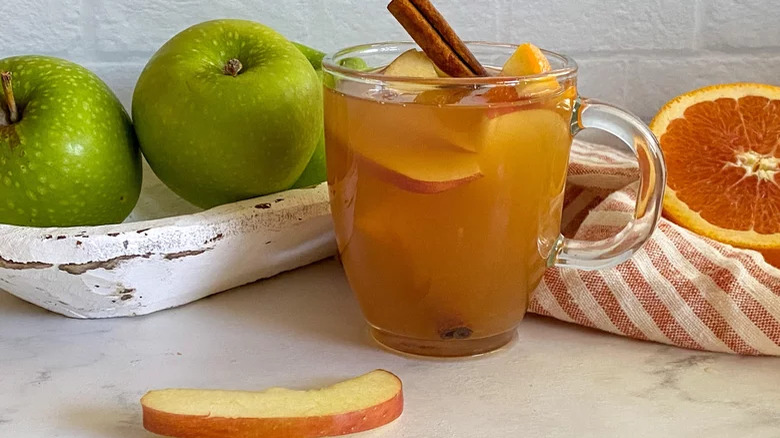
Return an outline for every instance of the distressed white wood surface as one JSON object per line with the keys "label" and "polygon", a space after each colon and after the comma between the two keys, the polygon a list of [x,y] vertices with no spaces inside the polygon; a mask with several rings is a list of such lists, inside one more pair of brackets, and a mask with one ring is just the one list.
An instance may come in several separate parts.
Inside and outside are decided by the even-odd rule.
{"label": "distressed white wood surface", "polygon": [[98,227],[64,228],[35,228],[0,225],[0,288],[22,299],[54,312],[73,318],[104,318],[143,315],[192,302],[201,298],[311,263],[333,255],[336,251],[329,208],[326,184],[311,188],[289,191],[201,211],[175,196],[146,167],[144,188],[138,205],[125,223]]}

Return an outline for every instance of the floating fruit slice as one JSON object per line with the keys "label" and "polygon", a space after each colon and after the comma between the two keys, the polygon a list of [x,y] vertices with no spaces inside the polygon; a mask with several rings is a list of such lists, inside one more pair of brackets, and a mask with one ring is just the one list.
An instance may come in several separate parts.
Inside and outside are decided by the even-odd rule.
{"label": "floating fruit slice", "polygon": [[[552,68],[549,61],[540,49],[531,43],[526,43],[518,46],[514,53],[506,62],[500,74],[502,76],[527,76],[540,74],[550,72]],[[559,85],[557,81],[554,77],[546,77],[532,80],[526,83],[520,84],[515,88],[519,95],[527,95],[555,91],[559,89]]]}
{"label": "floating fruit slice", "polygon": [[383,369],[321,389],[309,391],[297,391],[280,388],[273,388],[262,392],[185,389],[172,389],[149,392],[141,399],[144,427],[153,433],[180,438],[215,437],[252,438],[257,437],[317,437],[350,434],[375,428],[391,422],[401,415],[403,408],[402,384],[399,378]]}
{"label": "floating fruit slice", "polygon": [[506,62],[501,72],[501,76],[516,76],[531,75],[551,71],[551,65],[546,57],[538,47],[530,43],[525,43],[518,46],[514,53]]}
{"label": "floating fruit slice", "polygon": [[[514,53],[506,62],[499,76],[514,77],[539,75],[552,70],[549,61],[540,49],[531,43],[526,43],[518,46]],[[553,93],[560,89],[558,82],[554,77],[540,77],[527,80],[515,86],[501,86],[493,88],[484,95],[488,103],[497,103],[516,102],[522,97],[531,97],[542,94]],[[490,112],[490,117],[494,117],[514,111],[515,107],[499,107]]]}
{"label": "floating fruit slice", "polygon": [[[483,132],[484,142],[487,146],[484,153],[490,162],[498,162],[522,159],[530,160],[547,168],[551,166],[564,172],[568,159],[568,149],[571,143],[571,134],[568,118],[552,109],[525,109],[509,113],[490,119]],[[563,162],[547,163],[540,162],[542,158],[554,158]],[[565,148],[554,152],[549,149],[558,147]],[[532,148],[543,146],[538,152]],[[544,153],[543,157],[535,156],[540,153]],[[519,145],[525,145],[522,149]]]}
{"label": "floating fruit slice", "polygon": [[680,96],[667,103],[654,118],[650,126],[660,141],[668,166],[668,181],[664,204],[666,217],[695,232],[734,246],[759,250],[768,255],[775,254],[780,250],[780,87],[761,84],[737,83],[706,87]]}
{"label": "floating fruit slice", "polygon": [[434,64],[423,52],[414,49],[410,49],[399,56],[384,70],[384,75],[396,77],[436,78],[440,77]]}
{"label": "floating fruit slice", "polygon": [[362,159],[367,170],[388,182],[406,191],[425,194],[434,194],[453,189],[482,177],[482,173],[474,155],[464,152],[451,151],[440,148],[430,148],[420,145],[418,150],[413,152],[407,151],[401,152],[388,149],[376,149],[368,151],[355,148],[358,157]]}
{"label": "floating fruit slice", "polygon": [[[435,133],[438,141],[460,150],[475,153],[480,151],[483,147],[485,121],[483,115],[474,111],[468,112],[451,109],[430,109],[432,115],[423,119],[409,121],[407,126],[416,126],[419,132]],[[470,97],[474,90],[469,88],[446,88],[425,91],[417,95],[414,101],[417,104],[428,105],[440,107],[458,105]]]}
{"label": "floating fruit slice", "polygon": [[[451,189],[481,177],[476,142],[482,141],[480,130],[484,124],[482,113],[477,111],[464,114],[456,109],[439,109],[420,104],[401,105],[396,103],[385,103],[354,99],[340,99],[336,96],[326,95],[326,103],[329,109],[328,117],[349,124],[349,129],[337,128],[334,122],[327,123],[326,136],[330,148],[339,145],[352,153],[358,163],[361,179],[364,171],[369,175],[375,174],[405,190],[421,193],[436,193]],[[376,111],[382,112],[382,117],[367,118],[352,115],[372,114]],[[329,154],[329,166],[339,156]]]}

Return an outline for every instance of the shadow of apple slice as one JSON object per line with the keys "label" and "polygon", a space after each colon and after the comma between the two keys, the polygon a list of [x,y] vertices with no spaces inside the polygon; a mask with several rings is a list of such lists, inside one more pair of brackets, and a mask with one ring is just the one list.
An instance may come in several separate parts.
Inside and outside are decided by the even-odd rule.
{"label": "shadow of apple slice", "polygon": [[454,189],[479,179],[484,176],[473,155],[469,156],[462,154],[445,154],[453,156],[442,157],[438,160],[423,160],[419,157],[387,154],[369,157],[361,153],[361,151],[357,151],[355,156],[359,161],[363,170],[405,191],[422,194],[436,194]]}

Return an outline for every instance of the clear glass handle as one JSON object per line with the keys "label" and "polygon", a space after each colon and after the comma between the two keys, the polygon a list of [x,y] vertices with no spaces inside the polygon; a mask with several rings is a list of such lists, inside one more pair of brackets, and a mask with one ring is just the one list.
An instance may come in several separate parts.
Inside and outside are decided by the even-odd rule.
{"label": "clear glass handle", "polygon": [[588,99],[582,99],[572,124],[573,135],[583,129],[592,128],[603,130],[618,137],[637,155],[640,171],[640,187],[638,192],[634,216],[624,229],[614,236],[600,241],[582,241],[560,237],[550,261],[552,266],[592,270],[609,268],[628,260],[644,243],[654,231],[661,216],[663,198],[666,181],[666,168],[662,152],[658,141],[651,131],[641,120],[629,113],[611,105]]}

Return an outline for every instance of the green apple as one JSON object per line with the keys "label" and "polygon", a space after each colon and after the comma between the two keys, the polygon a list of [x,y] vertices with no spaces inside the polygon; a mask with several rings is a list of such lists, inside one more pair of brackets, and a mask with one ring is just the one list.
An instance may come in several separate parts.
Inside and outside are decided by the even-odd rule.
{"label": "green apple", "polygon": [[[326,55],[325,53],[302,44],[296,42],[292,43],[304,54],[316,71],[321,72],[323,60]],[[361,71],[365,70],[369,67],[362,58],[356,57],[343,58],[339,63],[339,65],[352,69]]]}
{"label": "green apple", "polygon": [[356,57],[351,57],[343,59],[339,63],[339,65],[353,70],[362,71],[368,70],[369,66],[367,64],[362,58]]}
{"label": "green apple", "polygon": [[325,53],[302,44],[296,42],[292,42],[296,47],[307,59],[315,70],[315,71],[320,72],[322,71],[322,61],[326,55]]}
{"label": "green apple", "polygon": [[[316,147],[306,167],[301,175],[291,188],[302,188],[317,185],[327,180],[324,131],[323,127]],[[293,43],[298,49],[307,59],[315,70],[321,81],[323,76],[322,67],[322,61],[325,57],[325,53],[299,43]]]}
{"label": "green apple", "polygon": [[[324,128],[320,139],[310,160],[303,173],[292,187],[293,189],[307,187],[319,184],[327,180],[326,161],[326,153],[324,133]],[[321,79],[323,78],[322,63],[325,53],[299,43],[293,43],[307,58]],[[340,65],[358,70],[364,70],[367,66],[365,61],[360,58],[353,57],[342,60]]]}
{"label": "green apple", "polygon": [[141,185],[141,158],[130,118],[111,90],[94,74],[80,66],[61,59],[38,56],[20,56],[0,60],[0,71],[3,75],[3,91],[0,96],[0,222],[8,224],[46,227],[57,226],[93,225],[120,222],[126,218],[137,202]]}
{"label": "green apple", "polygon": [[288,189],[301,176],[321,136],[323,123],[322,89],[318,76],[304,55],[290,42],[272,29],[255,22],[239,20],[217,20],[196,25],[182,32],[166,43],[150,60],[140,77],[133,96],[133,116],[142,151],[156,174],[175,192],[195,205],[205,208]]}
{"label": "green apple", "polygon": [[317,185],[327,181],[327,171],[326,154],[324,132],[324,128],[313,154],[299,179],[293,184],[292,189],[303,188]]}

